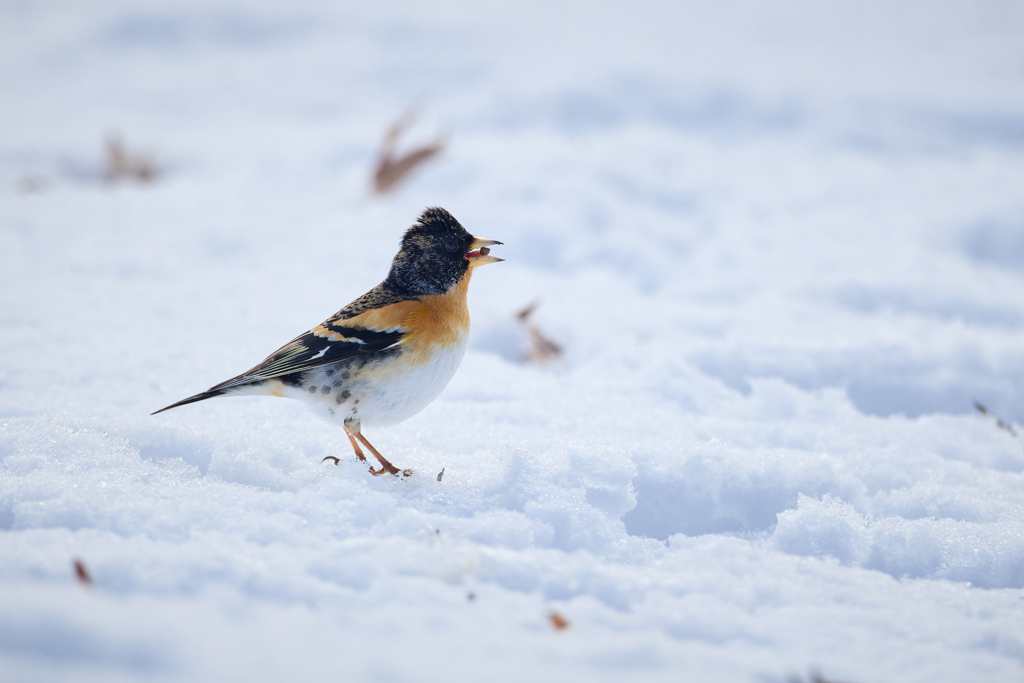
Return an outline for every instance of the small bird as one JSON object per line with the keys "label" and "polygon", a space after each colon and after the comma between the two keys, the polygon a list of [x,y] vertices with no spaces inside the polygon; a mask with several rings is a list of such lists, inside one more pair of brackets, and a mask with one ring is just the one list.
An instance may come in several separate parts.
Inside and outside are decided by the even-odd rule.
{"label": "small bird", "polygon": [[362,434],[362,425],[393,425],[418,413],[440,394],[453,376],[465,354],[470,323],[466,292],[475,267],[504,260],[490,255],[489,247],[502,242],[471,236],[449,212],[436,206],[424,210],[402,238],[401,246],[384,281],[317,326],[293,339],[250,370],[153,413],[223,395],[262,395],[297,398],[325,408],[330,418],[341,422],[358,459],[367,462],[359,443],[368,448],[381,466],[368,468],[373,475],[400,473]]}

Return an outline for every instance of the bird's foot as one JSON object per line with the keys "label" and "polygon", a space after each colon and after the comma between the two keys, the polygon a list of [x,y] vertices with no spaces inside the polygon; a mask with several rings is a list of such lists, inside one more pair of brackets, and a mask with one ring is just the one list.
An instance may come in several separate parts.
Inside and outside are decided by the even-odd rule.
{"label": "bird's foot", "polygon": [[[380,469],[374,470],[371,466],[370,471],[375,476],[379,476],[385,472],[397,476],[400,470],[387,460],[361,433],[356,433],[355,438],[368,448],[381,465]],[[407,477],[411,475],[412,470],[403,470],[402,474]]]}
{"label": "bird's foot", "polygon": [[369,468],[369,472],[374,476],[379,476],[386,474],[398,475],[399,470],[385,460],[384,460],[379,468],[375,469],[371,466]]}
{"label": "bird's foot", "polygon": [[379,469],[375,469],[372,467],[368,468],[370,473],[375,476],[380,476],[384,474],[391,474],[395,476],[401,475],[406,478],[412,476],[413,470],[410,468],[399,470],[388,462],[384,461]]}
{"label": "bird's foot", "polygon": [[[388,474],[397,475],[401,473],[403,477],[408,477],[412,475],[413,469],[405,469],[400,471],[389,462],[384,460],[381,467],[377,469],[369,466],[369,472],[375,476],[379,476],[383,474]],[[338,466],[340,462],[340,458],[333,456],[326,456],[321,461],[321,463],[332,460],[334,465]],[[365,456],[362,460],[366,463]]]}

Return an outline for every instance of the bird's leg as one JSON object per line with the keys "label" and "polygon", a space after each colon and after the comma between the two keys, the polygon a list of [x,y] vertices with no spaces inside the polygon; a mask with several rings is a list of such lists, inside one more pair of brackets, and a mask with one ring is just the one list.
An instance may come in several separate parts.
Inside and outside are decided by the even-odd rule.
{"label": "bird's leg", "polygon": [[[350,431],[349,425],[343,426],[357,457],[360,461],[366,463],[366,458],[358,443],[357,438],[366,444],[382,464],[381,469],[375,469],[369,465],[369,472],[375,476],[378,476],[386,472],[397,473],[397,471],[361,434],[358,423],[355,423]],[[391,469],[384,469],[386,467]]]}
{"label": "bird's leg", "polygon": [[[386,472],[394,475],[398,475],[400,471],[383,456],[360,432],[355,435],[371,452],[377,459],[381,465],[380,469],[376,470],[371,468],[370,472],[376,476]],[[411,470],[402,470],[403,476],[410,476],[412,472]]]}
{"label": "bird's leg", "polygon": [[366,458],[359,445],[352,433],[351,434],[346,426],[345,431],[347,436],[354,450],[355,454],[360,461],[366,462]]}
{"label": "bird's leg", "polygon": [[[346,427],[345,431],[354,450],[355,454],[360,461],[366,462],[366,458],[361,449],[358,443]],[[322,459],[321,463],[327,460],[333,460],[336,467],[341,460],[337,457],[328,455]]]}

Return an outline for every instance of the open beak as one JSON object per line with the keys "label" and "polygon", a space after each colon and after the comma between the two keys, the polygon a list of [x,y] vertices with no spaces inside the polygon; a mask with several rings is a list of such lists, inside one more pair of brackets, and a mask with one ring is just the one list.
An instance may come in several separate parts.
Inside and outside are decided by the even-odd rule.
{"label": "open beak", "polygon": [[474,267],[500,262],[504,260],[490,255],[489,245],[502,245],[501,241],[479,238],[474,238],[470,245],[470,251],[465,254],[465,258],[469,261],[469,266]]}

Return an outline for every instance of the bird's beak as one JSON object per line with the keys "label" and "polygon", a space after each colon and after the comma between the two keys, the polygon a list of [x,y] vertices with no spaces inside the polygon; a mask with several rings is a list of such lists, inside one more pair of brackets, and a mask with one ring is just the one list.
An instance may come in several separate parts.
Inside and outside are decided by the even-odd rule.
{"label": "bird's beak", "polygon": [[474,238],[470,245],[470,251],[464,255],[471,267],[475,267],[503,261],[503,259],[488,255],[490,251],[488,247],[492,245],[502,245],[501,241],[479,238]]}

